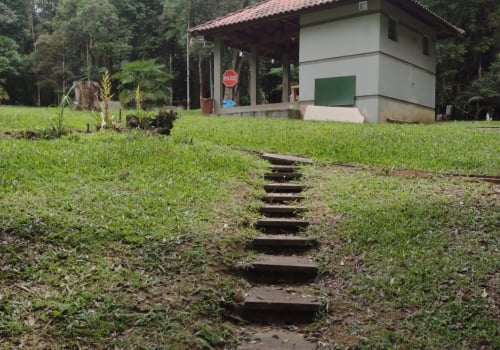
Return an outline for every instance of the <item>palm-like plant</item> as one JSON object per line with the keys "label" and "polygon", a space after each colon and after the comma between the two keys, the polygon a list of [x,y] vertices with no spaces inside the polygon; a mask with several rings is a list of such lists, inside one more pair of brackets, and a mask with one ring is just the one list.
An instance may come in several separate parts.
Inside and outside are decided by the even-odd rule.
{"label": "palm-like plant", "polygon": [[141,100],[143,109],[149,109],[156,106],[161,106],[168,102],[170,91],[168,84],[172,77],[166,70],[164,65],[156,63],[154,59],[148,60],[141,60],[124,63],[121,67],[121,71],[115,74],[113,77],[120,81],[120,93],[119,98],[122,105],[129,108],[135,106],[135,95],[137,87],[140,86]]}

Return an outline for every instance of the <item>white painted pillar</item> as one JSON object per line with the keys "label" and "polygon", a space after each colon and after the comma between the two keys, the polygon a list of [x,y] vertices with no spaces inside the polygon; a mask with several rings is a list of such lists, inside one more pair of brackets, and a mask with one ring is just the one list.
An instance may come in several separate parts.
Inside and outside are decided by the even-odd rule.
{"label": "white painted pillar", "polygon": [[282,58],[282,69],[283,73],[282,80],[282,102],[289,102],[290,100],[290,65],[289,56],[287,53],[283,53]]}
{"label": "white painted pillar", "polygon": [[257,105],[257,98],[258,86],[257,82],[258,78],[258,56],[257,47],[254,43],[251,47],[250,72],[250,101],[252,106],[253,106]]}
{"label": "white painted pillar", "polygon": [[219,114],[222,108],[223,94],[222,74],[223,64],[223,44],[221,35],[216,35],[214,42],[214,46],[213,50],[214,56],[214,77],[213,81],[214,85],[214,97],[213,95],[214,103],[214,113]]}

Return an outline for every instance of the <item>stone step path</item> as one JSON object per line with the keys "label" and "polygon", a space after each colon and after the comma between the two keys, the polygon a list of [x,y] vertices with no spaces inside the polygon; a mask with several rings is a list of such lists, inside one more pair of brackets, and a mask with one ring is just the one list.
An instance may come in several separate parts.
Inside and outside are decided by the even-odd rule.
{"label": "stone step path", "polygon": [[255,227],[261,229],[275,228],[286,229],[301,229],[305,228],[309,226],[309,222],[308,220],[293,218],[261,218],[255,223]]}
{"label": "stone step path", "polygon": [[[306,198],[302,193],[307,186],[293,182],[302,178],[301,166],[312,164],[312,161],[306,158],[268,153],[263,153],[262,157],[271,163],[269,170],[263,177],[273,182],[264,185],[265,195],[261,198],[264,203],[259,210],[264,217],[260,218],[255,222],[254,227],[264,233],[252,238],[252,248],[259,254],[243,267],[249,280],[255,286],[243,292],[243,300],[240,305],[242,314],[245,319],[260,324],[297,324],[311,321],[322,306],[322,301],[306,292],[307,286],[304,282],[318,277],[318,264],[306,253],[317,245],[317,241],[302,233],[310,224],[308,220],[301,217],[307,212],[307,208],[297,203]],[[272,329],[257,332],[236,349],[240,350],[265,349],[301,349],[305,350],[316,349],[315,345],[305,340],[301,334]],[[289,286],[293,283],[293,289]]]}
{"label": "stone step path", "polygon": [[279,235],[261,235],[253,238],[252,242],[252,246],[258,249],[261,248],[273,248],[278,250],[280,249],[301,248],[304,250],[313,247],[317,244],[317,241],[306,236],[298,235],[290,235],[283,234]]}
{"label": "stone step path", "polygon": [[268,160],[273,166],[276,165],[312,165],[313,161],[307,158],[303,158],[303,157],[283,155],[264,152],[266,153],[262,153],[261,157],[264,159]]}
{"label": "stone step path", "polygon": [[300,170],[300,166],[294,165],[270,165],[269,168],[271,171],[276,172],[299,172]]}
{"label": "stone step path", "polygon": [[291,172],[270,172],[272,173],[268,173],[264,174],[264,178],[268,180],[279,181],[283,181],[281,182],[295,180],[301,179],[302,175],[301,173]]}
{"label": "stone step path", "polygon": [[311,275],[316,276],[318,272],[318,265],[311,259],[306,257],[296,256],[270,255],[262,254],[250,263],[249,269],[254,271],[263,272],[269,272],[278,273],[283,272],[296,274]]}
{"label": "stone step path", "polygon": [[264,190],[268,193],[298,193],[302,192],[305,188],[305,186],[301,184],[281,183],[270,183],[264,185]]}
{"label": "stone step path", "polygon": [[269,203],[286,203],[297,202],[302,200],[306,198],[302,195],[297,193],[268,193],[262,197],[262,201]]}
{"label": "stone step path", "polygon": [[296,333],[279,330],[271,330],[254,334],[248,343],[242,345],[237,349],[242,350],[285,350],[289,349],[304,350],[316,350],[316,345],[306,341],[302,335]]}
{"label": "stone step path", "polygon": [[315,312],[319,311],[321,307],[321,303],[314,297],[271,287],[256,287],[247,291],[244,295],[245,299],[244,303],[244,307],[248,309],[257,310],[283,311],[300,312]]}
{"label": "stone step path", "polygon": [[274,204],[276,205],[264,205],[259,208],[260,213],[268,217],[278,215],[281,217],[285,217],[296,216],[303,213],[308,210],[306,207],[294,205]]}

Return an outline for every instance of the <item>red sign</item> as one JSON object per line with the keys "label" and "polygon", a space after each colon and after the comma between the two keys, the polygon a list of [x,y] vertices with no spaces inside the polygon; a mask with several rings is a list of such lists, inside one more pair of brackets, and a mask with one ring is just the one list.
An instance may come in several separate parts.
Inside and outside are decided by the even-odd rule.
{"label": "red sign", "polygon": [[231,70],[226,70],[223,74],[223,84],[227,87],[234,87],[238,82],[238,74],[235,70],[229,69]]}

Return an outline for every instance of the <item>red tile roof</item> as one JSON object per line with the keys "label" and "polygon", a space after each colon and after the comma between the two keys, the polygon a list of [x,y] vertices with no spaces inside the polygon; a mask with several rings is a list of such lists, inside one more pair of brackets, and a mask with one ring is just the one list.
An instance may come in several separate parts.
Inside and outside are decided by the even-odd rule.
{"label": "red tile roof", "polygon": [[[235,25],[240,25],[245,23],[254,22],[280,17],[292,16],[305,11],[305,10],[317,8],[323,6],[333,5],[336,3],[348,2],[344,0],[267,0],[248,7],[194,27],[189,31],[201,34],[204,32],[211,32]],[[415,0],[398,0],[399,4],[408,7],[415,8],[424,16],[438,25],[446,27],[451,32],[458,34],[464,31],[460,29],[436,14],[419,2]]]}

